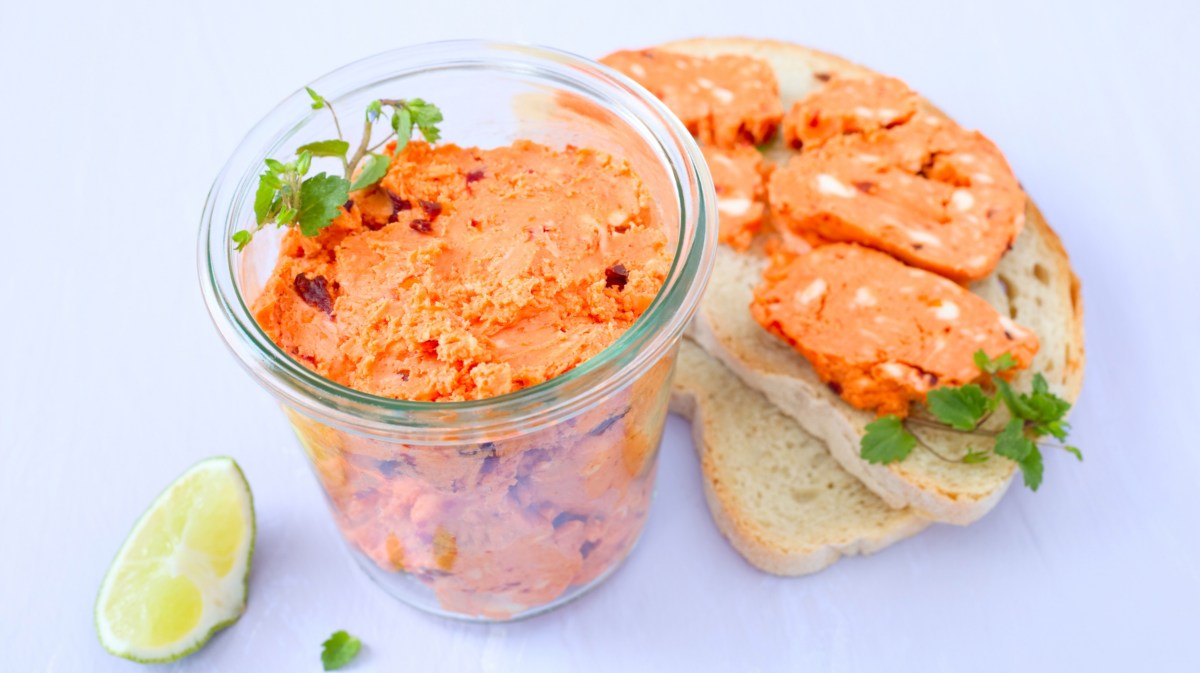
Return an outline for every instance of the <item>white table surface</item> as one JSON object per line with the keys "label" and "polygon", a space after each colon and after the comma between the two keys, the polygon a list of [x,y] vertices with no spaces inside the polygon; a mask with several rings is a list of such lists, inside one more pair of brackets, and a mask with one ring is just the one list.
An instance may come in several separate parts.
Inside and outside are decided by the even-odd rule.
{"label": "white table surface", "polygon": [[[212,0],[192,3],[5,2],[0,54],[4,250],[0,282],[0,671],[133,671],[139,666],[105,655],[93,634],[92,611],[97,584],[134,518],[173,477],[203,456],[231,453],[242,464],[255,492],[259,531],[249,607],[239,623],[169,671],[318,671],[318,645],[332,630],[347,628],[367,644],[353,671],[920,670],[1199,670],[1193,649],[1200,621],[1200,453],[1195,434],[1200,336],[1200,193],[1196,4],[1191,2],[981,3],[608,0],[570,8],[568,2],[371,2],[340,3]],[[813,577],[786,580],[757,572],[732,551],[709,521],[686,424],[672,417],[664,442],[657,501],[642,543],[627,564],[600,589],[557,612],[520,623],[483,627],[427,617],[386,597],[358,571],[343,548],[284,417],[223,347],[202,305],[195,268],[195,232],[206,191],[228,154],[253,123],[287,93],[337,65],[399,45],[435,39],[482,37],[547,43],[591,56],[680,37],[723,33],[790,39],[832,50],[906,79],[966,124],[994,137],[1063,238],[1085,285],[1089,365],[1073,433],[1088,460],[1051,455],[1039,494],[1015,487],[991,515],[969,529],[939,526],[873,557],[848,559]]]}

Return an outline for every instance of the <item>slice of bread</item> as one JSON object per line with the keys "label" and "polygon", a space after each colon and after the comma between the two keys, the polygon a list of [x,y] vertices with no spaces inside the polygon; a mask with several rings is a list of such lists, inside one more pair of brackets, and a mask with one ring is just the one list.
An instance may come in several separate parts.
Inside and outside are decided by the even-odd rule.
{"label": "slice of bread", "polygon": [[[835,460],[894,508],[908,507],[935,521],[963,524],[978,520],[995,505],[1011,483],[1016,465],[998,456],[979,465],[949,462],[920,447],[902,462],[875,466],[859,458],[859,443],[865,427],[875,415],[851,407],[821,382],[807,361],[796,351],[764,330],[751,316],[748,308],[766,260],[758,248],[741,254],[723,246],[718,251],[715,270],[690,332],[698,343],[827,445]],[[1029,389],[1034,371],[1045,374],[1053,391],[1074,403],[1080,390],[1084,365],[1082,306],[1078,279],[1073,275],[1064,247],[1030,200],[1025,228],[991,276],[970,287],[1003,313],[1036,332],[1042,345],[1030,369],[1020,373],[1014,382],[1018,389]],[[662,49],[700,55],[735,53],[766,59],[777,71],[785,108],[822,83],[818,75],[867,76],[873,72],[837,57],[787,43],[732,38],[690,40],[665,44]],[[920,435],[943,456],[956,457],[965,454],[974,437],[953,432],[932,430]],[[784,159],[791,152],[776,142],[767,155],[775,160]]]}
{"label": "slice of bread", "polygon": [[892,509],[834,461],[822,444],[691,341],[684,339],[678,356],[671,409],[692,420],[694,442],[702,467],[706,500],[719,530],[742,556],[757,568],[779,575],[801,575],[816,572],[847,555],[872,553],[923,529],[929,522],[907,509]]}

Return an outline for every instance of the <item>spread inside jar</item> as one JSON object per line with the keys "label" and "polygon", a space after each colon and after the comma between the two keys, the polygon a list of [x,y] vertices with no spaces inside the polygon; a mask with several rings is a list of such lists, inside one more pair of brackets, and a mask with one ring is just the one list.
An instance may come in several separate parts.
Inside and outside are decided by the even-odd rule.
{"label": "spread inside jar", "polygon": [[649,306],[669,271],[672,254],[657,211],[646,187],[626,162],[600,152],[568,146],[560,151],[525,140],[491,150],[413,141],[392,160],[386,175],[371,188],[351,193],[340,214],[314,238],[293,229],[285,234],[277,267],[253,307],[255,317],[272,340],[301,363],[329,379],[364,392],[399,399],[423,401],[473,400],[505,394],[549,380],[588,360],[620,337]]}

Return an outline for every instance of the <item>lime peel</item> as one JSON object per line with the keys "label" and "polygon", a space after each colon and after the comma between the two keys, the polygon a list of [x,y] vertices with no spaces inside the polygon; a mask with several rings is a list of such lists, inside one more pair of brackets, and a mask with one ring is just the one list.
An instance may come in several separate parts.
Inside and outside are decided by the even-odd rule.
{"label": "lime peel", "polygon": [[194,465],[162,492],[135,524],[105,576],[94,610],[99,640],[109,653],[142,663],[163,663],[177,660],[201,648],[214,633],[236,622],[245,608],[256,531],[252,494],[242,471],[232,458],[215,456]]}

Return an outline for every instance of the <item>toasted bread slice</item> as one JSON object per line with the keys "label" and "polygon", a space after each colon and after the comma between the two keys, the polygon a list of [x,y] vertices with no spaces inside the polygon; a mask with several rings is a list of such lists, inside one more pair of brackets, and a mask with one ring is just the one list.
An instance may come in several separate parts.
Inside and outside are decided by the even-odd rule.
{"label": "toasted bread slice", "polygon": [[[718,251],[714,274],[690,332],[697,342],[826,445],[838,463],[894,508],[910,508],[931,520],[965,525],[982,517],[997,503],[1014,477],[1015,464],[999,456],[981,464],[949,462],[920,447],[900,463],[872,465],[859,458],[859,440],[874,415],[851,407],[822,383],[807,361],[796,351],[764,330],[751,316],[748,307],[766,261],[759,249],[741,254],[723,246]],[[1030,200],[1025,229],[991,275],[970,287],[1004,314],[1035,331],[1042,345],[1030,368],[1017,375],[1015,386],[1028,390],[1033,372],[1043,372],[1054,392],[1073,402],[1078,398],[1084,366],[1083,322],[1079,280],[1073,274],[1064,247]],[[785,108],[819,85],[825,76],[870,76],[873,72],[837,57],[787,43],[733,38],[688,40],[664,45],[663,49],[699,55],[734,53],[756,56],[771,63],[779,79]],[[945,457],[962,456],[975,437],[947,431],[924,431],[921,437]],[[775,160],[786,159],[790,151],[777,142],[767,155]]]}
{"label": "toasted bread slice", "polygon": [[777,575],[803,575],[821,570],[845,555],[872,553],[922,530],[929,523],[909,510],[891,508],[833,460],[822,443],[767,401],[760,393],[744,385],[729,369],[685,338],[677,362],[671,409],[692,420],[695,446],[701,461],[706,499],[717,526],[734,548],[754,566]]}

